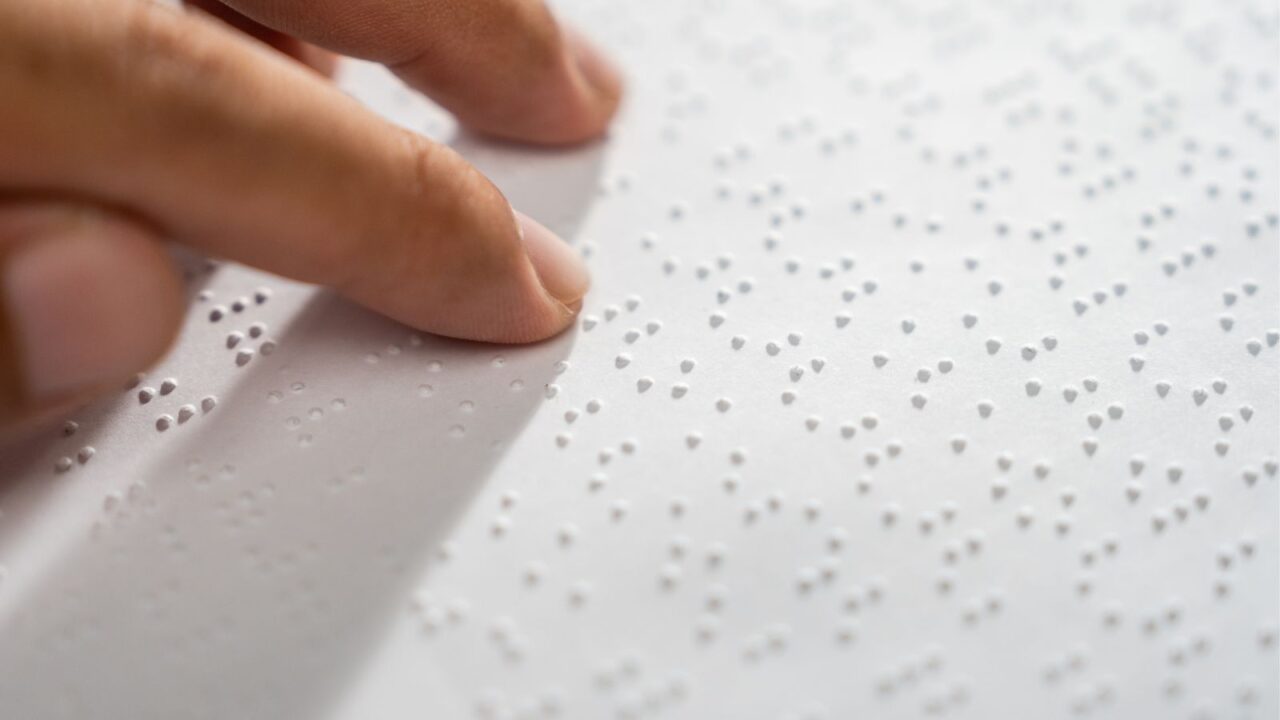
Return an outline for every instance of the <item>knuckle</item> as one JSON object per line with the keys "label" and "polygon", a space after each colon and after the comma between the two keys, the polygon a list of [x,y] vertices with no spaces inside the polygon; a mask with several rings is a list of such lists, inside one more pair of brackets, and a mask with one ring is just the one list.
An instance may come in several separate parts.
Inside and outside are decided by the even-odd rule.
{"label": "knuckle", "polygon": [[516,283],[527,261],[510,206],[490,181],[450,149],[404,129],[402,139],[401,175],[384,198],[386,204],[362,240],[339,243],[324,264],[337,269],[342,275],[323,279],[349,293],[382,297],[404,293],[396,288],[416,287],[441,303],[454,306],[473,303]]}
{"label": "knuckle", "polygon": [[451,149],[415,135],[413,142],[414,198],[425,210],[421,217],[428,227],[424,234],[431,238],[431,247],[459,271],[470,275],[502,273],[514,270],[523,259],[523,251],[509,203],[497,188],[479,171]]}

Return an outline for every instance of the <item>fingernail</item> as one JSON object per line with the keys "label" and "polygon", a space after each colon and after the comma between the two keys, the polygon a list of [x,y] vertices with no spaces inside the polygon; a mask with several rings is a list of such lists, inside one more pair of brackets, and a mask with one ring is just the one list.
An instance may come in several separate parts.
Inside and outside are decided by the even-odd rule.
{"label": "fingernail", "polygon": [[597,94],[606,98],[613,99],[621,95],[622,87],[622,76],[616,65],[611,60],[583,35],[571,29],[566,29],[570,51],[577,66],[583,77]]}
{"label": "fingernail", "polygon": [[121,236],[131,231],[110,224],[74,220],[41,228],[57,234],[26,239],[5,258],[2,281],[4,320],[0,324],[12,336],[8,344],[16,381],[16,390],[26,404],[41,404],[113,384],[146,367],[168,340],[155,334],[167,332],[167,323],[155,321],[173,309],[153,307],[159,298],[168,298],[155,283],[133,281],[137,254],[129,251],[139,242],[154,243],[151,239]]}
{"label": "fingernail", "polygon": [[583,298],[590,285],[589,273],[583,260],[570,246],[539,223],[517,211],[516,215],[526,250],[542,286],[557,300],[566,306],[572,306]]}

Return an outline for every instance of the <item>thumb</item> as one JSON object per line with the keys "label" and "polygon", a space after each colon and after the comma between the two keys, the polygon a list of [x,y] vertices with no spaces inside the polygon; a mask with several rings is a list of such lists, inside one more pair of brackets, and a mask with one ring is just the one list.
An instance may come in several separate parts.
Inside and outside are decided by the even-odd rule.
{"label": "thumb", "polygon": [[175,336],[181,320],[183,304],[180,279],[159,238],[147,227],[122,215],[91,207],[58,202],[0,202],[0,424],[39,413],[118,385],[159,358]]}

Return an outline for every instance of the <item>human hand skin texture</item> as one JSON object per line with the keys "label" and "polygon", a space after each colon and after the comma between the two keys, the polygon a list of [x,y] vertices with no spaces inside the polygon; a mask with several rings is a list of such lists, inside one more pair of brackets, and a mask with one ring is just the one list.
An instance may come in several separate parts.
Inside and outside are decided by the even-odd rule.
{"label": "human hand skin texture", "polygon": [[169,240],[294,279],[327,285],[349,298],[422,331],[474,340],[519,344],[548,338],[570,325],[590,284],[585,266],[573,250],[540,224],[514,210],[490,181],[450,149],[382,120],[327,82],[337,53],[381,62],[478,132],[514,141],[561,146],[603,134],[622,97],[620,74],[584,38],[561,26],[539,0],[310,2],[269,0],[199,1],[186,11],[141,0],[0,0],[0,95],[15,109],[0,120],[0,426],[32,421],[117,386],[161,357],[180,329],[183,285],[164,247]]}

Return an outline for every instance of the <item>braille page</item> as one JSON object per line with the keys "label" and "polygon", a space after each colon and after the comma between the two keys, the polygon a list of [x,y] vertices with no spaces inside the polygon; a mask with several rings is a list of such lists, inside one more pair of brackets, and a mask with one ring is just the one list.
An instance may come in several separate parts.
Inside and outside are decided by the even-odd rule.
{"label": "braille page", "polygon": [[35,440],[0,453],[0,715],[16,718],[309,718],[829,720],[848,718],[1276,718],[1278,697],[1277,457],[1280,453],[1277,142],[1278,10],[1270,1],[989,2],[688,0],[583,2],[560,8],[616,55],[630,79],[624,110],[606,140],[566,151],[493,145],[458,131],[446,115],[371,65],[345,64],[341,86],[394,121],[450,143],[492,177],[518,207],[568,238],[589,263],[595,284],[572,330],[527,348],[472,344],[416,333],[326,292],[225,263],[186,257],[191,305],[180,342],[159,366]]}

